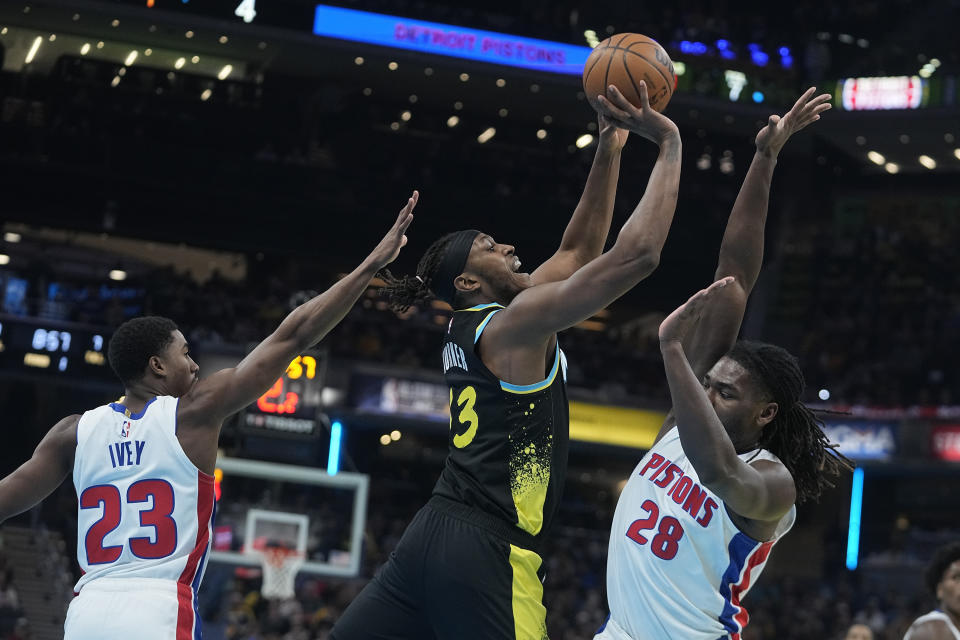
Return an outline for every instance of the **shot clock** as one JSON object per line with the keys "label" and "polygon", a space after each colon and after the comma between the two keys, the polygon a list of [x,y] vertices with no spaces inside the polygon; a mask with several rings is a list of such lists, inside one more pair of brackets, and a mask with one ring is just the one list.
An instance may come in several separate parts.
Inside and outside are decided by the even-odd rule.
{"label": "shot clock", "polygon": [[324,356],[318,352],[311,352],[297,356],[266,393],[262,395],[244,411],[239,425],[249,433],[310,437],[318,435],[318,420],[321,416],[321,395],[325,362]]}

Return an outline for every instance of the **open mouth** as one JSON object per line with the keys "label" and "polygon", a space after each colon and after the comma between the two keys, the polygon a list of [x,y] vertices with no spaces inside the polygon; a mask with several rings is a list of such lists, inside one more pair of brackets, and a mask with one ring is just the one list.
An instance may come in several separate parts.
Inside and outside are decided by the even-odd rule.
{"label": "open mouth", "polygon": [[521,265],[521,261],[515,255],[514,260],[513,271],[518,273]]}

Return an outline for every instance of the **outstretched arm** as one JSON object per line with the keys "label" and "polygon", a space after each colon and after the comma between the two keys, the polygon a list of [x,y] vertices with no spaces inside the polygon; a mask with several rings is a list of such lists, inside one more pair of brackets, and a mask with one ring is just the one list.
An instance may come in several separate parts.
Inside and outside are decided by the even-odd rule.
{"label": "outstretched arm", "polygon": [[45,436],[38,445],[31,458],[12,473],[0,481],[0,523],[35,506],[54,491],[63,481],[72,470],[75,450],[79,415],[72,415],[58,422]]}
{"label": "outstretched arm", "polygon": [[695,374],[700,378],[732,347],[737,338],[748,298],[758,278],[763,260],[765,228],[771,183],[779,152],[792,135],[820,118],[820,114],[831,107],[829,93],[813,97],[816,88],[809,88],[784,117],[771,115],[766,126],[758,133],[756,140],[756,152],[729,217],[720,250],[715,280],[730,276],[735,278],[734,283],[720,292],[684,344]]}
{"label": "outstretched arm", "polygon": [[566,279],[578,269],[601,254],[611,225],[620,166],[621,151],[629,132],[616,126],[613,122],[601,113],[599,119],[599,142],[583,193],[570,221],[565,230],[558,251],[531,274],[532,283],[539,284]]}
{"label": "outstretched arm", "polygon": [[776,520],[789,510],[795,499],[796,493],[792,477],[784,466],[763,460],[751,465],[741,460],[702,385],[685,356],[682,341],[705,309],[720,302],[720,295],[727,288],[735,285],[733,278],[724,278],[696,294],[664,320],[659,329],[660,343],[680,440],[684,451],[696,470],[701,482],[715,492],[732,511],[746,518],[764,521]]}
{"label": "outstretched arm", "polygon": [[822,112],[830,108],[828,93],[813,97],[815,89],[810,87],[798,100],[788,113],[782,118],[776,115],[770,116],[768,123],[758,134],[756,141],[756,152],[730,215],[721,246],[715,280],[730,276],[735,278],[735,283],[719,294],[717,300],[705,314],[685,345],[695,374],[700,378],[733,346],[739,331],[748,298],[758,277],[763,261],[765,227],[771,183],[779,152],[793,134],[819,119]]}
{"label": "outstretched arm", "polygon": [[189,426],[200,426],[218,429],[223,419],[254,401],[270,387],[295,357],[321,340],[331,329],[337,325],[360,297],[377,271],[393,261],[407,241],[405,232],[414,218],[412,212],[418,200],[418,194],[415,190],[390,230],[369,256],[352,272],[323,293],[294,309],[271,335],[262,342],[235,367],[222,370],[201,381],[180,402],[180,420],[187,422]]}
{"label": "outstretched arm", "polygon": [[531,287],[518,294],[506,309],[495,316],[484,335],[502,345],[528,345],[547,338],[557,331],[568,328],[589,317],[615,300],[651,273],[658,266],[660,254],[672,221],[677,201],[681,162],[681,143],[679,133],[673,122],[649,107],[645,84],[640,82],[640,93],[643,107],[634,108],[612,85],[609,90],[610,100],[599,97],[607,116],[619,122],[623,126],[658,144],[660,152],[641,201],[622,228],[614,245],[610,250],[585,265],[565,280]]}

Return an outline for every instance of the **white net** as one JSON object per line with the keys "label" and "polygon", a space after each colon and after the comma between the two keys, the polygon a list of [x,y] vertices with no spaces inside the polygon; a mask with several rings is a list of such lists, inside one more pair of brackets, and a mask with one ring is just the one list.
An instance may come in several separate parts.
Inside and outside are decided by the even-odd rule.
{"label": "white net", "polygon": [[261,549],[260,553],[262,564],[262,577],[261,596],[270,599],[285,599],[294,597],[295,577],[304,563],[305,559],[303,555],[294,550],[281,547]]}

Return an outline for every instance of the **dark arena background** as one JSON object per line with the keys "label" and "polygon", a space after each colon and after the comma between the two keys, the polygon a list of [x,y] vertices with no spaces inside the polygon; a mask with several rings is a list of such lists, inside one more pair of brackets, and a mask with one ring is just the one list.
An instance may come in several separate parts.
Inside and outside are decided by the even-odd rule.
{"label": "dark arena background", "polygon": [[[394,267],[407,274],[430,242],[444,232],[475,226],[512,245],[528,267],[550,256],[580,195],[596,146],[596,116],[581,90],[580,72],[589,47],[613,33],[640,32],[661,41],[676,65],[679,84],[666,112],[681,128],[684,162],[677,213],[657,271],[614,305],[559,336],[568,358],[572,443],[564,501],[545,556],[548,627],[553,640],[589,639],[606,617],[605,567],[609,529],[619,490],[651,442],[669,404],[656,327],[669,311],[711,280],[724,224],[753,153],[753,138],[770,113],[783,114],[808,85],[833,95],[833,110],[788,143],[774,178],[763,273],[750,301],[742,335],[782,344],[801,357],[810,405],[824,409],[827,434],[859,466],[816,504],[805,505],[745,603],[752,617],[744,639],[836,639],[854,622],[869,624],[878,638],[899,640],[912,619],[935,606],[921,580],[933,548],[960,538],[960,103],[957,0],[826,3],[699,2],[643,3],[495,0],[462,6],[417,0],[343,0],[340,8],[304,0],[0,1],[0,404],[3,476],[17,468],[58,419],[114,400],[123,392],[104,359],[111,333],[124,319],[149,313],[172,317],[185,332],[204,374],[235,363],[297,304],[353,268],[379,240],[412,188],[422,192],[407,246]],[[257,403],[228,421],[223,431],[218,513],[211,558],[199,600],[206,640],[320,640],[394,547],[407,523],[429,496],[447,453],[448,398],[441,374],[440,344],[451,310],[440,302],[395,315],[372,287],[344,321]],[[42,505],[0,526],[0,638],[58,639],[77,578],[77,498],[69,480]],[[308,561],[296,578],[294,598],[268,599],[261,595],[262,568],[249,552],[258,512],[288,513]],[[656,147],[633,135],[625,146],[612,237],[641,197]],[[282,464],[310,468],[310,475],[293,477]]]}

